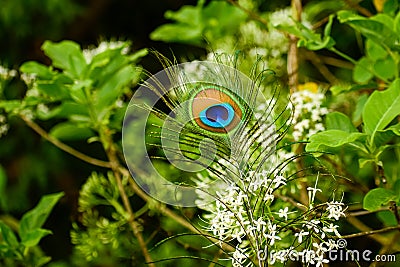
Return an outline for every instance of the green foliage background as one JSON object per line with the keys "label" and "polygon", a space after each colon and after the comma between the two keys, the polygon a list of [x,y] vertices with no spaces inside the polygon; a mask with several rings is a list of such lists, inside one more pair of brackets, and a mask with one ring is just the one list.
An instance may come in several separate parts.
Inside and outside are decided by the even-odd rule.
{"label": "green foliage background", "polygon": [[[396,0],[376,1],[330,0],[303,1],[305,19],[311,26],[306,26],[295,19],[280,23],[273,22],[271,13],[282,8],[290,8],[290,1],[109,1],[43,1],[3,0],[0,9],[0,64],[20,71],[17,76],[0,80],[0,114],[7,114],[8,134],[0,138],[0,265],[12,266],[146,266],[139,242],[131,227],[139,227],[149,249],[162,240],[168,240],[150,252],[154,261],[179,255],[187,257],[173,261],[159,261],[158,266],[209,266],[200,257],[212,260],[218,252],[215,247],[204,248],[210,243],[199,235],[183,235],[169,240],[172,236],[188,232],[186,226],[167,214],[172,211],[196,225],[203,211],[195,209],[175,209],[156,202],[137,193],[126,175],[109,163],[121,156],[121,128],[125,109],[130,97],[146,72],[154,73],[162,68],[156,57],[148,52],[149,48],[180,61],[204,59],[212,52],[223,51],[233,54],[240,50],[244,59],[240,69],[247,73],[257,57],[251,52],[254,47],[273,50],[282,45],[257,40],[258,35],[276,31],[295,40],[299,62],[297,85],[312,82],[324,90],[330,112],[324,119],[326,130],[311,136],[303,148],[307,151],[318,152],[319,160],[331,170],[348,179],[342,186],[346,194],[346,202],[352,204],[348,212],[364,212],[362,216],[342,221],[343,234],[400,226],[397,207],[400,203],[399,152],[400,121],[400,82],[399,78],[400,48],[400,21],[399,4]],[[352,249],[372,248],[376,252],[394,253],[399,251],[399,230],[385,232],[370,238],[366,236],[352,239]],[[291,64],[287,51],[281,51],[278,59],[270,54],[265,56],[287,89],[293,89],[285,64]],[[38,124],[52,140],[58,140],[98,161],[91,164],[91,159],[75,157],[61,150],[38,135]],[[102,40],[120,41],[116,46],[108,48],[87,60],[84,49],[93,49]],[[133,226],[121,193],[122,187],[137,219]],[[36,79],[25,85],[18,77],[33,75]],[[167,164],[159,163],[163,172],[174,172]],[[256,31],[252,37],[247,28]]]}

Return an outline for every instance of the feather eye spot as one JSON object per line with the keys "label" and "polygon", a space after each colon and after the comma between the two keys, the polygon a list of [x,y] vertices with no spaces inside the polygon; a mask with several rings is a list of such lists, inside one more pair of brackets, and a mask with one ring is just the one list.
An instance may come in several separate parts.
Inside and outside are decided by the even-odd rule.
{"label": "feather eye spot", "polygon": [[234,111],[232,107],[229,103],[221,103],[223,104],[218,104],[212,105],[208,107],[200,112],[200,120],[205,124],[211,127],[220,128],[224,128],[229,125],[232,121],[234,117]]}
{"label": "feather eye spot", "polygon": [[241,121],[243,112],[239,101],[230,93],[224,88],[203,87],[193,98],[191,107],[193,116],[195,123],[203,129],[216,133],[226,133],[236,128]]}

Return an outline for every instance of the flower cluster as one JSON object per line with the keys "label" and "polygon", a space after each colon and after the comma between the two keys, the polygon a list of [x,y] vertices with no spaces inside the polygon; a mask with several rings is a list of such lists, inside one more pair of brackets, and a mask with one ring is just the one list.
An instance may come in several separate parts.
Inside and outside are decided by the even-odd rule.
{"label": "flower cluster", "polygon": [[7,124],[7,120],[5,116],[0,114],[0,137],[1,137],[7,134],[7,133],[9,129],[9,125]]}
{"label": "flower cluster", "polygon": [[122,54],[125,55],[129,53],[129,48],[126,42],[118,41],[102,41],[97,47],[89,49],[84,49],[83,52],[85,59],[88,64],[92,61],[93,57],[109,49],[113,49],[122,48]]}
{"label": "flower cluster", "polygon": [[[278,249],[279,253],[271,254],[268,260],[269,264],[277,262],[285,263],[293,259],[292,254],[296,253],[299,262],[321,266],[329,261],[326,257],[326,252],[333,249],[336,245],[333,238],[340,236],[336,222],[344,215],[345,207],[342,202],[333,200],[330,202],[318,204],[316,195],[321,191],[317,180],[314,187],[307,188],[309,195],[309,205],[304,207],[290,205],[281,199],[279,192],[288,186],[289,180],[284,175],[263,170],[259,172],[250,171],[238,184],[233,183],[227,186],[219,186],[216,192],[216,201],[203,208],[209,212],[203,216],[207,224],[206,230],[213,234],[219,241],[219,245],[226,242],[232,242],[237,245],[235,251],[231,253],[232,266],[253,266],[254,261],[263,261],[267,259],[261,259],[258,252],[267,246],[269,252],[272,249]],[[208,183],[200,176],[197,184],[206,189]],[[287,243],[293,246],[287,247]]]}
{"label": "flower cluster", "polygon": [[[262,64],[262,69],[272,69],[279,75],[283,75],[286,71],[286,55],[288,51],[288,38],[271,23],[264,25],[258,22],[251,20],[241,24],[235,36],[229,35],[214,41],[213,46],[213,51],[207,57],[208,60],[212,60],[216,54],[232,53],[232,51],[240,50],[244,59],[240,67],[241,70],[247,70],[251,68],[257,60],[261,57],[266,60],[258,63]],[[274,14],[279,14],[283,11],[278,11],[276,12],[263,14],[264,17],[273,18],[278,16]],[[222,63],[225,63],[222,57]]]}
{"label": "flower cluster", "polygon": [[12,79],[12,78],[17,76],[17,71],[15,70],[11,70],[5,67],[0,65],[0,79],[3,80],[7,80]]}
{"label": "flower cluster", "polygon": [[293,119],[291,123],[293,124],[293,130],[292,135],[295,141],[301,140],[304,138],[308,138],[312,135],[318,132],[325,130],[324,126],[322,122],[322,117],[328,113],[328,109],[324,106],[323,108],[324,94],[318,92],[318,86],[314,83],[307,83],[299,87],[299,90],[291,95],[292,106],[293,112]]}
{"label": "flower cluster", "polygon": [[[1,96],[6,85],[8,81],[17,76],[17,71],[12,69],[11,70],[1,65],[0,66],[0,96]],[[1,114],[1,109],[0,112],[0,137],[1,137],[7,134],[9,129],[9,125],[7,123],[7,118],[5,115]]]}

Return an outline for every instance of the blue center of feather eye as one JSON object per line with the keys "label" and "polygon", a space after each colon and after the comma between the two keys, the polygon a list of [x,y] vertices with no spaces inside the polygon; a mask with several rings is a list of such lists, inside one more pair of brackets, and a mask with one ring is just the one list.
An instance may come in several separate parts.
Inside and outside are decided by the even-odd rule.
{"label": "blue center of feather eye", "polygon": [[234,110],[232,106],[230,104],[226,103],[221,103],[223,104],[216,104],[208,107],[200,112],[200,118],[202,122],[208,126],[216,128],[223,128],[229,125],[232,121],[234,117]]}

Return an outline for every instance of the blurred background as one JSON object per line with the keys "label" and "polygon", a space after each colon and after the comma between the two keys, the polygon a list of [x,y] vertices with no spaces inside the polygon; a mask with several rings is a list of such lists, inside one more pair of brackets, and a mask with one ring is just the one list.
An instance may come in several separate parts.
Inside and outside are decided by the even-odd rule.
{"label": "blurred background", "polygon": [[[72,40],[80,45],[83,49],[95,47],[102,41],[130,41],[132,52],[145,48],[156,50],[170,59],[175,58],[186,61],[205,58],[212,49],[204,42],[171,40],[170,42],[157,41],[149,36],[160,26],[172,22],[163,15],[169,10],[176,11],[185,5],[197,5],[197,0],[87,0],[0,0],[0,64],[17,71],[23,62],[34,60],[49,66],[51,62],[40,49],[45,40],[57,42],[63,40]],[[1,206],[0,214],[9,214],[18,219],[28,210],[34,207],[41,197],[46,194],[63,191],[66,195],[52,212],[44,227],[54,232],[51,238],[45,238],[39,243],[44,252],[51,257],[54,262],[68,262],[73,252],[70,235],[73,221],[79,221],[81,215],[77,212],[79,191],[92,171],[105,172],[103,168],[98,168],[83,162],[55,147],[28,128],[23,121],[14,117],[9,120],[10,129],[5,137],[0,139],[0,190],[0,201],[8,204]],[[317,1],[302,1],[303,5],[312,4],[307,11],[312,14],[312,24],[317,24],[321,19],[321,25],[325,25],[327,16],[337,10],[354,8],[347,2],[352,2],[367,14],[376,12],[376,1],[325,1],[331,6],[319,7]],[[349,27],[343,26],[335,20],[332,35],[336,37],[336,47],[358,60],[364,51],[362,35],[356,34]],[[300,72],[300,82],[316,81],[327,91],[330,81],[328,76],[318,70],[318,65],[312,64],[313,59],[307,58],[311,53],[303,53]],[[343,61],[335,61],[339,57],[325,50],[320,53],[322,59],[332,60],[327,65],[327,71],[342,81],[352,83],[352,65]],[[238,41],[229,38],[234,35],[235,27],[230,28],[227,16],[227,25],[221,32],[210,30],[209,41],[218,49],[231,42],[227,50],[233,51]],[[107,160],[101,143],[89,143],[85,141],[67,141],[72,146],[99,159]],[[290,6],[291,0],[265,1],[257,1],[259,14],[264,14]],[[7,99],[23,99],[27,86],[17,79],[12,79],[5,94]],[[150,73],[155,73],[163,68],[156,56],[149,54],[141,59],[139,64]],[[287,48],[287,39],[283,45],[279,43],[274,45],[283,49],[278,56],[280,61],[276,65],[283,82],[287,82],[286,64]],[[250,54],[253,43],[257,41],[257,34],[263,30],[249,24],[248,36],[254,35],[245,47],[247,35],[243,34],[240,46]],[[347,111],[354,108],[358,95],[352,98],[340,99],[333,103],[340,111]],[[370,168],[361,174],[367,186],[374,187],[374,170]],[[379,227],[384,224],[374,216],[365,218],[368,224]],[[367,246],[372,250],[379,250],[379,245],[375,242],[368,243],[358,242],[359,247]],[[56,120],[39,122],[44,129],[49,129],[56,124]],[[157,220],[149,219],[151,229],[157,230],[161,228]],[[142,207],[143,201],[134,195],[133,202],[135,208]],[[196,217],[198,211],[192,211],[188,216]],[[354,201],[362,201],[361,195],[357,195]],[[349,226],[349,232],[357,231]],[[205,6],[212,1],[205,1]],[[7,186],[1,183],[6,180]],[[351,162],[356,161],[355,156]]]}
{"label": "blurred background", "polygon": [[[184,4],[196,4],[196,0],[151,0],[147,1],[127,0],[93,0],[89,1],[67,0],[0,0],[0,64],[17,70],[23,62],[33,60],[46,64],[51,63],[40,48],[45,40],[59,41],[64,40],[73,40],[85,48],[97,46],[102,40],[131,41],[133,52],[142,48],[151,48],[171,57],[173,51],[176,57],[184,56],[188,58],[206,53],[202,48],[192,46],[152,41],[149,36],[154,29],[168,21],[163,14],[168,10],[177,10]],[[7,138],[0,138],[0,175],[7,176],[7,190],[0,198],[6,199],[7,209],[0,212],[12,214],[16,218],[20,218],[24,212],[34,207],[42,195],[54,192],[64,191],[67,195],[52,213],[44,227],[53,231],[53,238],[42,239],[41,245],[46,254],[51,256],[53,260],[68,259],[72,252],[70,237],[71,223],[77,219],[77,202],[80,188],[92,171],[105,171],[83,162],[61,151],[40,137],[19,120],[12,120]],[[71,141],[70,145],[90,154],[96,154],[96,149],[99,158],[106,158],[100,145],[92,144],[88,145],[86,141]],[[10,99],[22,97],[26,90],[25,86],[19,81],[12,81],[12,90],[7,90],[7,97]],[[141,65],[152,73],[162,68],[155,57],[147,56],[141,61]],[[47,129],[53,125],[45,122],[43,126]]]}

